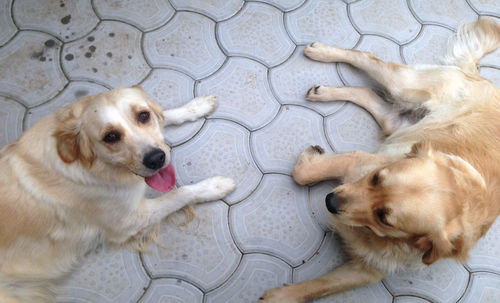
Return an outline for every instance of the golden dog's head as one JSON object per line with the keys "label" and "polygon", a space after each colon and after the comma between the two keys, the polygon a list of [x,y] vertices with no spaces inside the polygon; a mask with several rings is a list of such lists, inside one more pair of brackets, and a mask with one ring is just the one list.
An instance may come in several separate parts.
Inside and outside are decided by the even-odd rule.
{"label": "golden dog's head", "polygon": [[94,96],[86,97],[73,104],[63,108],[55,113],[57,122],[56,129],[54,133],[58,153],[63,162],[70,164],[78,162],[88,169],[111,170],[115,172],[129,172],[144,177],[151,177],[170,163],[170,151],[164,140],[161,129],[164,125],[164,119],[161,106],[150,100],[144,91],[140,87],[136,86],[131,88],[120,88]]}
{"label": "golden dog's head", "polygon": [[327,195],[325,202],[333,217],[334,225],[339,224],[365,229],[367,234],[381,238],[399,239],[421,250],[423,254],[422,262],[428,265],[443,257],[466,258],[471,245],[465,243],[467,236],[464,227],[470,199],[482,200],[485,193],[484,181],[477,171],[461,158],[434,151],[428,142],[414,145],[411,153],[401,160],[377,169],[354,183],[340,185]]}

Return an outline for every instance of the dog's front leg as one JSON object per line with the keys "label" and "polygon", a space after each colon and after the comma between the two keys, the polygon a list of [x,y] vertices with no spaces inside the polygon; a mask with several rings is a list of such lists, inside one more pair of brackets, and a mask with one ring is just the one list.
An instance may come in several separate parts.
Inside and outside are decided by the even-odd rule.
{"label": "dog's front leg", "polygon": [[358,287],[378,282],[384,278],[383,274],[372,268],[368,268],[356,262],[349,262],[337,268],[331,272],[319,278],[298,284],[287,285],[283,287],[270,290],[266,292],[259,302],[262,303],[280,303],[284,302],[291,303],[298,303],[311,301],[317,298],[349,290]]}
{"label": "dog's front leg", "polygon": [[165,117],[166,125],[177,125],[182,124],[189,121],[194,121],[212,113],[215,109],[217,105],[217,100],[215,96],[202,96],[194,99],[189,102],[181,107],[163,111]]}

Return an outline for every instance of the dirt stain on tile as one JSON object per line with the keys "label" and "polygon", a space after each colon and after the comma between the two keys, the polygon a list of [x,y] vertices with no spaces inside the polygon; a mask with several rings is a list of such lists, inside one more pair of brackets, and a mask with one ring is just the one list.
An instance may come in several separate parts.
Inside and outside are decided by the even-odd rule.
{"label": "dirt stain on tile", "polygon": [[86,58],[91,58],[92,54],[91,52],[86,52],[85,55]]}
{"label": "dirt stain on tile", "polygon": [[96,50],[96,47],[93,45],[89,47],[89,49],[93,54]]}
{"label": "dirt stain on tile", "polygon": [[69,23],[71,19],[71,15],[68,15],[66,16],[61,19],[61,23],[63,24],[67,24]]}
{"label": "dirt stain on tile", "polygon": [[48,39],[50,40],[45,41],[45,43],[44,43],[46,47],[50,48],[54,47],[56,43],[53,39]]}
{"label": "dirt stain on tile", "polygon": [[76,90],[74,93],[75,98],[81,98],[87,95],[88,95],[89,92],[87,90],[79,89],[81,90]]}
{"label": "dirt stain on tile", "polygon": [[90,36],[86,39],[90,42],[92,42],[96,39],[95,38],[94,36]]}
{"label": "dirt stain on tile", "polygon": [[66,60],[69,61],[73,60],[74,59],[74,55],[70,53],[71,54],[67,54],[65,57]]}

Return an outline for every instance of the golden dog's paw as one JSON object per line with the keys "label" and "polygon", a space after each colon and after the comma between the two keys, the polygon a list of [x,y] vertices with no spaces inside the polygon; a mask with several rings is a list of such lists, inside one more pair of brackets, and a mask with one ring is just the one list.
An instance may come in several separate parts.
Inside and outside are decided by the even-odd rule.
{"label": "golden dog's paw", "polygon": [[290,290],[290,286],[284,286],[284,287],[273,289],[266,291],[264,295],[260,298],[258,302],[261,303],[297,303],[304,302],[301,300],[292,296],[294,296],[294,292]]}
{"label": "golden dog's paw", "polygon": [[310,183],[309,178],[310,180],[310,169],[311,165],[317,157],[321,156],[325,152],[323,148],[317,145],[307,147],[299,157],[297,162],[294,168],[293,175],[293,179],[299,184],[304,185]]}
{"label": "golden dog's paw", "polygon": [[330,101],[331,99],[328,92],[328,87],[324,86],[312,86],[308,91],[306,95],[306,100],[311,101]]}
{"label": "golden dog's paw", "polygon": [[305,48],[304,53],[307,57],[316,61],[325,62],[332,62],[336,61],[336,59],[335,52],[336,48],[322,43],[320,42],[315,42],[311,44],[310,44]]}

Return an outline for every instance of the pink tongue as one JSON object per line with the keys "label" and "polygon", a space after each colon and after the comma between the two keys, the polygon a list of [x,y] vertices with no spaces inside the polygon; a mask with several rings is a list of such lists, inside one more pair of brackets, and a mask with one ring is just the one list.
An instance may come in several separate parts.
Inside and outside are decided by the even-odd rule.
{"label": "pink tongue", "polygon": [[175,187],[176,181],[175,170],[172,163],[165,168],[159,170],[155,175],[145,178],[145,182],[151,187],[158,191],[165,193],[171,191]]}

